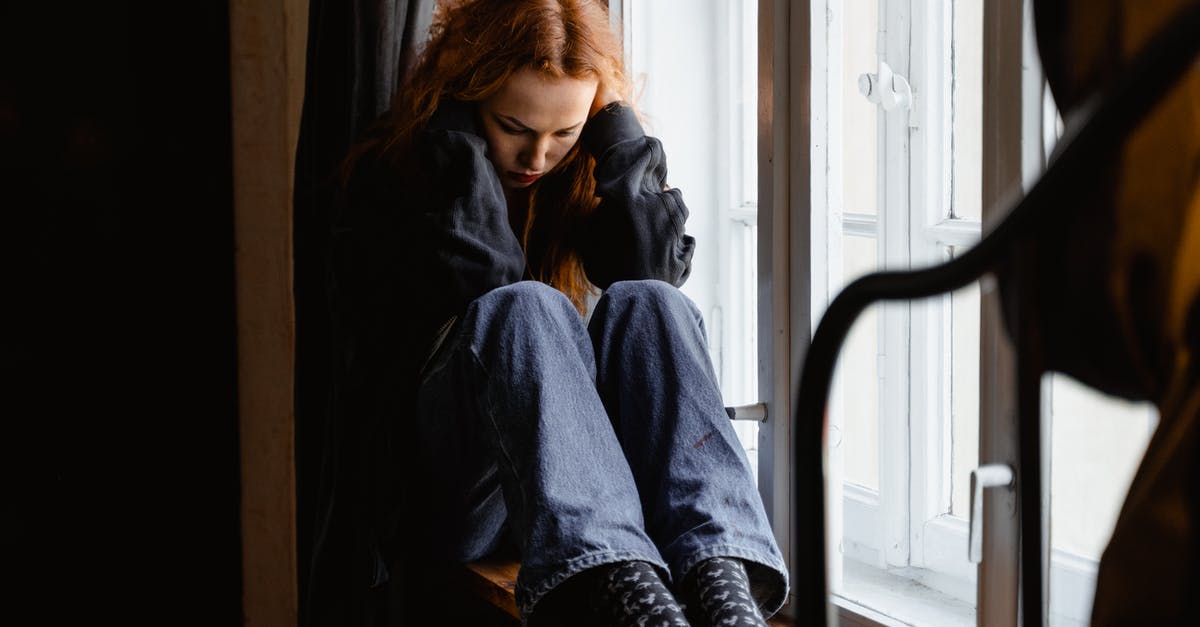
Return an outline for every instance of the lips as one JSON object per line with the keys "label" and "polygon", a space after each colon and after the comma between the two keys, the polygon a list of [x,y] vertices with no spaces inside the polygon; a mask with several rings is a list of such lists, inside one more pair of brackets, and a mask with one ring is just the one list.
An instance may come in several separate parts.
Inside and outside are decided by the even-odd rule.
{"label": "lips", "polygon": [[529,184],[537,180],[541,175],[541,173],[529,174],[525,174],[511,171],[507,173],[513,180],[521,184]]}

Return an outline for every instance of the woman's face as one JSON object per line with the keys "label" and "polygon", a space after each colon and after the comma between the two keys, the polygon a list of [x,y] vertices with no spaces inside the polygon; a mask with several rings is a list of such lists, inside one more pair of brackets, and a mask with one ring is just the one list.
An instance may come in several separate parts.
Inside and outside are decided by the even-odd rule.
{"label": "woman's face", "polygon": [[503,187],[507,189],[519,189],[527,187],[558,164],[578,140],[597,89],[598,81],[548,77],[530,69],[523,69],[513,74],[499,91],[479,104],[483,133],[488,145],[488,156],[495,168]]}

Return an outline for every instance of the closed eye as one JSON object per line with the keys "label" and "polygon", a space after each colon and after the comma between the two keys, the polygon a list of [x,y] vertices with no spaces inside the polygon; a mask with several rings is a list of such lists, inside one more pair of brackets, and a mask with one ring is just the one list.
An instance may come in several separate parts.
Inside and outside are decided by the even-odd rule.
{"label": "closed eye", "polygon": [[512,126],[504,123],[500,123],[499,125],[502,131],[508,134],[513,135],[521,135],[526,133],[527,129]]}
{"label": "closed eye", "polygon": [[[496,115],[494,118],[501,131],[507,134],[516,136],[537,134],[535,131],[521,124],[516,120],[507,116]],[[574,126],[556,131],[552,134],[559,138],[567,138],[572,137],[577,134],[583,123]]]}

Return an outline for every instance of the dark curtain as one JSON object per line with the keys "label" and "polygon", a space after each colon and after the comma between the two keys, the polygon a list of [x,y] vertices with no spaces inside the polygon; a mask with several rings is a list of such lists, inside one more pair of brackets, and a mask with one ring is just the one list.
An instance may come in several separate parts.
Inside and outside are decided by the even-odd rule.
{"label": "dark curtain", "polygon": [[346,373],[347,357],[334,316],[331,250],[335,222],[335,171],[357,137],[390,106],[391,98],[427,36],[436,0],[312,0],[310,6],[305,95],[295,171],[294,278],[297,323],[296,434],[298,493],[298,550],[302,625],[365,625],[397,622],[386,565],[381,561],[371,527],[370,431],[355,417],[353,386]]}

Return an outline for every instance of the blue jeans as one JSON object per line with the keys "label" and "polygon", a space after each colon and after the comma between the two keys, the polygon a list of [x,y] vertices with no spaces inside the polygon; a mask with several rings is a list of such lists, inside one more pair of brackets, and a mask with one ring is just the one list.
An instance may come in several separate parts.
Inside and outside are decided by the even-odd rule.
{"label": "blue jeans", "polygon": [[455,560],[472,561],[498,548],[508,532],[518,547],[523,561],[516,587],[517,603],[526,621],[541,598],[572,575],[608,563],[638,559],[656,566],[666,582],[679,582],[698,561],[715,556],[739,557],[746,563],[756,600],[768,616],[783,604],[787,587],[785,566],[769,525],[745,455],[726,414],[707,350],[701,315],[695,305],[670,284],[657,281],[618,282],[604,292],[588,326],[563,294],[544,284],[527,281],[494,290],[473,302],[422,373],[418,411],[423,448],[451,487],[446,504],[456,532],[448,549]]}

